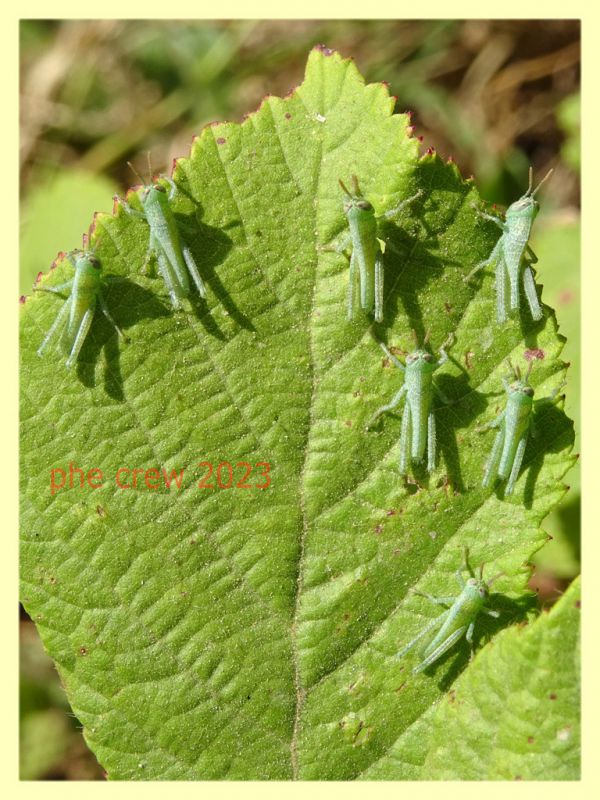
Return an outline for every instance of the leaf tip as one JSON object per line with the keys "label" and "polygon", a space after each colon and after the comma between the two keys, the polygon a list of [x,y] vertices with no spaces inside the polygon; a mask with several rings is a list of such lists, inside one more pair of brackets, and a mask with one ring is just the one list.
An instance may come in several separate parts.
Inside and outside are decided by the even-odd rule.
{"label": "leaf tip", "polygon": [[[323,44],[319,43],[313,47],[313,52],[321,53],[324,57],[329,57],[337,53],[335,49],[330,48]],[[352,60],[351,58],[347,60]]]}

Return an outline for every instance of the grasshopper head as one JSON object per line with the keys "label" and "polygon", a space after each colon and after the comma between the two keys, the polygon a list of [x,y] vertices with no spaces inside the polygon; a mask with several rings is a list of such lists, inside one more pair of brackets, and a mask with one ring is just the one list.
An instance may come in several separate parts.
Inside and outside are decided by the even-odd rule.
{"label": "grasshopper head", "polygon": [[517,365],[513,365],[509,358],[508,363],[512,370],[514,376],[514,380],[508,384],[508,391],[510,394],[519,393],[528,397],[533,397],[534,393],[534,388],[529,384],[529,379],[533,365],[533,361],[530,362],[526,373],[523,377],[520,367]]}
{"label": "grasshopper head", "polygon": [[474,595],[479,597],[482,601],[483,600],[487,599],[489,595],[489,589],[488,584],[481,578],[470,577],[466,582],[466,584]]}
{"label": "grasshopper head", "polygon": [[150,197],[158,198],[157,192],[161,194],[166,194],[166,190],[165,187],[158,183],[155,183],[144,186],[141,195],[142,204]]}
{"label": "grasshopper head", "polygon": [[423,348],[419,347],[407,355],[406,356],[406,367],[414,366],[418,370],[425,368],[431,371],[435,370],[437,366],[437,358],[428,351]]}
{"label": "grasshopper head", "polygon": [[506,219],[516,219],[522,217],[534,219],[539,212],[539,203],[534,197],[544,183],[550,176],[554,170],[550,170],[534,190],[532,190],[533,172],[530,166],[529,175],[529,184],[527,192],[520,198],[508,207],[506,214]]}
{"label": "grasshopper head", "polygon": [[527,382],[523,380],[517,380],[508,385],[511,393],[520,393],[529,397],[533,397],[534,393],[534,389]]}
{"label": "grasshopper head", "polygon": [[431,353],[424,349],[418,348],[406,356],[406,363],[409,364],[420,362],[431,364],[435,362],[435,358]]}
{"label": "grasshopper head", "polygon": [[86,251],[75,251],[74,256],[75,269],[79,274],[97,277],[102,273],[102,266],[100,261],[93,250],[88,250]]}
{"label": "grasshopper head", "polygon": [[345,195],[344,204],[344,211],[347,216],[353,212],[357,216],[364,212],[373,213],[373,206],[362,194],[358,182],[357,175],[352,175],[353,191],[348,190],[348,189],[340,178],[339,183]]}

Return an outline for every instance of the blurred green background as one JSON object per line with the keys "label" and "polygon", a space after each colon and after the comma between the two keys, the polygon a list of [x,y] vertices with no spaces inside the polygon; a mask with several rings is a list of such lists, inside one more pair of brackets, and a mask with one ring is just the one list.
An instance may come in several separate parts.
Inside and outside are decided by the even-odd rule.
{"label": "blurred green background", "polygon": [[[237,120],[257,108],[265,94],[283,95],[301,82],[308,51],[319,42],[353,57],[367,81],[388,81],[399,111],[412,110],[415,133],[423,138],[423,150],[432,146],[445,158],[452,156],[465,176],[473,175],[485,199],[505,207],[524,192],[530,163],[538,181],[551,166],[556,172],[545,190],[531,245],[539,257],[538,279],[543,285],[543,300],[556,309],[562,332],[569,338],[563,356],[571,365],[565,409],[579,427],[579,315],[580,27],[577,21],[544,20],[518,21],[37,21],[21,21],[21,249],[20,294],[29,294],[37,273],[48,269],[57,252],[78,248],[95,212],[112,210],[112,196],[136,182],[126,164],[129,159],[143,172],[149,150],[154,172],[169,170],[173,158],[187,154],[193,137],[210,120]],[[103,779],[103,773],[83,741],[55,671],[25,613],[21,609],[21,778],[26,779]],[[541,604],[551,604],[579,571],[580,543],[579,466],[569,472],[570,493],[543,526],[553,539],[538,555],[531,585],[539,591]]]}

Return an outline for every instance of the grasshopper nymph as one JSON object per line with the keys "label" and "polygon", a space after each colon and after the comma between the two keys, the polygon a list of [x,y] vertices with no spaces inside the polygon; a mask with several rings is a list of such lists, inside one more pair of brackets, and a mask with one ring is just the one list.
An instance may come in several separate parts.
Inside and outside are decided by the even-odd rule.
{"label": "grasshopper nymph", "polygon": [[409,459],[416,462],[422,462],[427,452],[427,471],[431,472],[435,469],[436,455],[436,433],[434,403],[434,392],[438,395],[443,402],[447,401],[440,389],[435,385],[434,372],[449,359],[444,347],[440,348],[441,357],[437,359],[425,349],[429,337],[427,333],[422,346],[407,355],[405,365],[400,362],[381,341],[379,345],[395,366],[405,373],[405,379],[402,387],[393,397],[389,403],[378,409],[366,427],[367,431],[382,413],[396,409],[405,394],[406,396],[401,425],[399,466],[401,474],[406,474]]}
{"label": "grasshopper nymph", "polygon": [[[166,176],[161,176],[171,187],[168,195],[165,187],[157,181],[142,185],[139,196],[143,211],[138,211],[123,199],[115,197],[129,215],[143,219],[149,224],[149,243],[145,264],[154,253],[159,271],[167,287],[173,307],[177,309],[181,307],[181,299],[190,295],[190,287],[188,269],[201,298],[206,299],[206,290],[189,247],[182,241],[177,222],[170,205],[177,187],[173,180]],[[137,174],[130,163],[131,169]]]}
{"label": "grasshopper nymph", "polygon": [[461,569],[457,570],[455,574],[461,589],[459,596],[437,597],[417,591],[413,592],[424,597],[432,602],[446,607],[445,611],[428,624],[398,653],[397,657],[401,658],[408,652],[427,634],[439,629],[420,653],[421,662],[412,669],[413,673],[420,673],[436,661],[464,635],[468,643],[472,646],[475,621],[480,612],[497,619],[500,615],[498,611],[487,608],[485,604],[489,596],[489,586],[504,573],[499,573],[487,582],[483,580],[483,563],[481,564],[478,579],[474,576],[468,562],[468,549],[465,547],[465,567],[470,576],[465,582]]}
{"label": "grasshopper nymph", "polygon": [[[524,378],[519,367],[507,360],[514,377],[513,383],[502,379],[507,396],[507,403],[503,412],[487,424],[476,430],[483,431],[493,428],[499,428],[493,445],[490,457],[487,463],[482,486],[487,489],[498,479],[507,480],[505,495],[512,494],[520,470],[528,439],[530,433],[535,433],[533,414],[534,402],[534,390],[528,382],[534,361],[531,361]],[[554,401],[560,387],[550,397],[543,399]]]}
{"label": "grasshopper nymph", "polygon": [[102,291],[103,283],[101,262],[92,249],[73,251],[65,256],[73,266],[76,273],[71,280],[56,286],[35,287],[34,290],[59,294],[64,291],[70,290],[68,297],[37,352],[40,357],[54,335],[64,324],[64,329],[58,344],[60,349],[67,357],[66,366],[70,367],[77,358],[90,329],[97,304],[120,336],[126,338],[110,314]]}
{"label": "grasshopper nymph", "polygon": [[383,321],[383,289],[384,273],[382,256],[385,250],[385,242],[378,237],[379,220],[392,218],[406,206],[422,195],[421,190],[394,208],[381,215],[376,215],[373,206],[362,193],[356,175],[352,175],[353,191],[349,190],[340,178],[339,183],[345,195],[344,212],[347,218],[349,230],[337,246],[321,248],[341,253],[350,247],[349,281],[347,299],[347,320],[353,320],[357,289],[361,308],[368,313],[374,312],[375,321],[379,322]]}
{"label": "grasshopper nymph", "polygon": [[[554,170],[549,171],[536,188],[532,191],[533,172],[530,167],[529,176],[529,186],[527,192],[507,209],[504,222],[494,216],[477,210],[482,218],[494,222],[503,232],[489,257],[474,268],[464,280],[469,281],[472,276],[481,269],[491,264],[496,263],[496,297],[497,321],[502,324],[507,320],[509,313],[520,308],[520,290],[522,282],[526,298],[534,321],[541,320],[543,313],[537,295],[533,272],[530,265],[537,263],[538,259],[528,243],[533,222],[539,211],[539,204],[535,198],[536,194]],[[509,292],[507,297],[507,279]]]}

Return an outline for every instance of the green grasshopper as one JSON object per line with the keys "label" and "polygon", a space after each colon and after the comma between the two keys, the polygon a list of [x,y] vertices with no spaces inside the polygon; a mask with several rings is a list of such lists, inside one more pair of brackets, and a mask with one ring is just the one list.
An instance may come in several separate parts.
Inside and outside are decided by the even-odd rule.
{"label": "green grasshopper", "polygon": [[[423,462],[427,451],[427,469],[430,473],[435,469],[436,455],[436,429],[433,402],[435,392],[444,403],[448,401],[435,383],[433,375],[449,358],[444,348],[440,348],[441,358],[437,359],[425,349],[420,347],[407,355],[405,365],[400,362],[387,348],[383,343],[379,342],[381,348],[394,365],[405,373],[405,379],[403,385],[390,402],[377,410],[366,427],[368,431],[380,415],[397,407],[406,394],[406,399],[401,424],[399,469],[402,474],[406,473],[409,459],[418,462]],[[430,334],[426,334],[423,345],[427,345]]]}
{"label": "green grasshopper", "polygon": [[[127,339],[110,314],[102,292],[103,282],[101,262],[92,249],[72,251],[66,255],[67,260],[74,266],[75,274],[71,280],[56,286],[34,287],[34,291],[48,292],[59,294],[66,290],[70,290],[69,296],[37,351],[40,357],[62,324],[65,328],[59,341],[59,348],[67,357],[66,366],[70,368],[77,358],[92,324],[97,303],[120,337]],[[84,239],[84,246],[88,241]]]}
{"label": "green grasshopper", "polygon": [[[507,480],[505,494],[509,496],[513,492],[521,467],[528,439],[530,433],[535,434],[533,414],[534,402],[534,388],[528,383],[534,361],[530,362],[527,372],[523,378],[519,366],[513,366],[511,360],[506,359],[515,379],[512,383],[503,378],[502,380],[507,396],[506,408],[498,416],[476,431],[484,431],[493,428],[499,428],[493,445],[490,457],[487,463],[482,486],[487,489],[498,479]],[[554,401],[564,382],[550,396],[539,401]]]}
{"label": "green grasshopper", "polygon": [[[484,563],[480,565],[479,578],[475,577],[468,562],[468,549],[465,547],[465,562],[464,569],[469,572],[470,577],[465,581],[460,568],[455,574],[461,589],[459,596],[437,597],[418,591],[413,592],[436,604],[446,606],[446,610],[428,624],[398,653],[397,657],[401,658],[429,633],[439,629],[420,653],[422,661],[412,669],[413,673],[420,673],[435,662],[445,653],[465,634],[468,643],[472,646],[475,623],[480,612],[497,619],[500,615],[498,611],[487,608],[485,604],[489,596],[489,589],[495,580],[504,573],[499,573],[486,583],[483,579]],[[471,649],[471,659],[473,654]]]}
{"label": "green grasshopper", "polygon": [[[504,324],[510,312],[518,310],[520,306],[520,288],[521,280],[533,320],[538,321],[544,316],[538,299],[531,265],[537,263],[538,259],[528,243],[533,222],[539,212],[539,204],[535,199],[535,195],[553,172],[551,169],[532,192],[533,170],[529,169],[529,186],[527,192],[507,209],[504,222],[496,217],[478,210],[477,213],[483,218],[493,222],[502,230],[502,234],[488,258],[477,265],[463,280],[468,281],[477,272],[492,263],[496,263],[496,297],[497,321]],[[507,293],[507,278],[509,285],[509,297]]]}
{"label": "green grasshopper", "polygon": [[405,207],[422,195],[421,190],[394,208],[381,215],[376,215],[373,206],[363,195],[360,189],[357,176],[352,175],[353,191],[349,190],[340,178],[339,183],[346,197],[344,201],[344,212],[347,218],[349,230],[337,246],[325,247],[320,249],[343,253],[351,246],[347,303],[347,318],[351,321],[354,317],[355,296],[358,290],[361,308],[368,313],[374,312],[374,317],[377,322],[383,321],[383,288],[384,276],[382,256],[385,250],[385,242],[378,237],[379,221],[394,217]]}
{"label": "green grasshopper", "polygon": [[167,288],[174,308],[181,308],[181,299],[189,296],[190,292],[189,272],[201,298],[206,299],[206,290],[189,247],[181,239],[178,225],[170,205],[177,188],[173,180],[165,175],[161,177],[172,187],[168,195],[165,187],[156,181],[146,185],[130,163],[131,168],[142,183],[139,196],[143,211],[136,210],[128,203],[117,196],[115,198],[129,215],[143,219],[147,222],[150,230],[149,243],[145,264],[147,264],[153,253],[156,257],[159,270]]}

